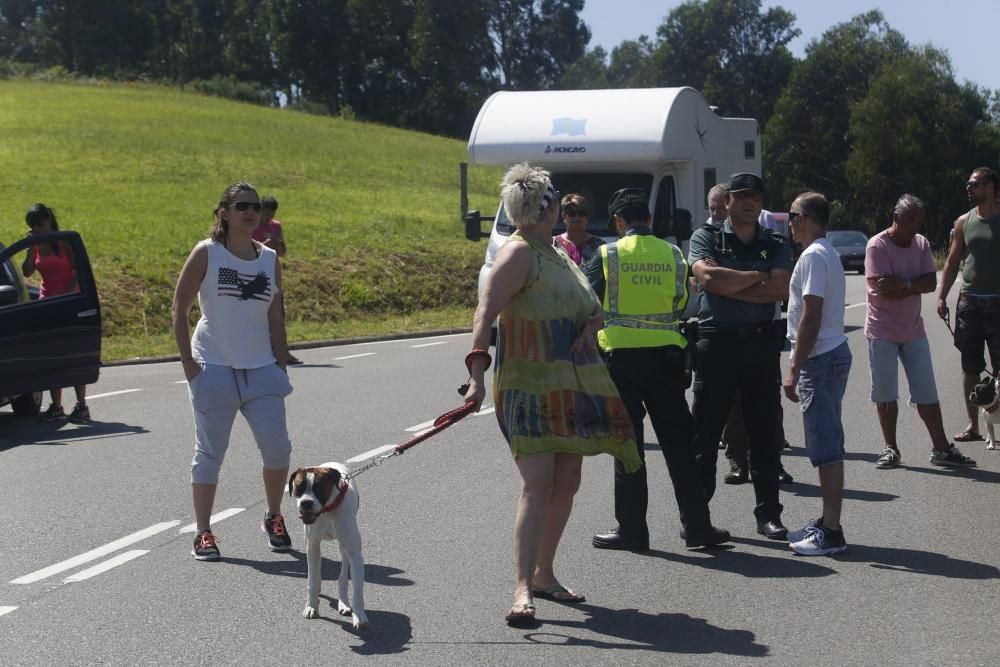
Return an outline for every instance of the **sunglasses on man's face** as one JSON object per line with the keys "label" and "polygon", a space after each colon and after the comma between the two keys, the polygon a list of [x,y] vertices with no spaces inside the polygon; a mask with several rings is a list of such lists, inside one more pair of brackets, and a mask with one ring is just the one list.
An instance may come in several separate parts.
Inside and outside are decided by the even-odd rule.
{"label": "sunglasses on man's face", "polygon": [[256,202],[238,201],[233,204],[230,208],[234,209],[241,212],[245,211],[251,208],[256,212],[261,212],[262,206],[260,202]]}
{"label": "sunglasses on man's face", "polygon": [[803,212],[797,212],[793,211],[789,213],[789,222],[794,222],[800,217],[809,217]]}
{"label": "sunglasses on man's face", "polygon": [[587,212],[573,207],[568,207],[563,210],[567,217],[585,217],[588,215]]}
{"label": "sunglasses on man's face", "polygon": [[978,181],[973,179],[968,181],[965,185],[967,190],[971,190],[975,189],[984,183],[984,181]]}

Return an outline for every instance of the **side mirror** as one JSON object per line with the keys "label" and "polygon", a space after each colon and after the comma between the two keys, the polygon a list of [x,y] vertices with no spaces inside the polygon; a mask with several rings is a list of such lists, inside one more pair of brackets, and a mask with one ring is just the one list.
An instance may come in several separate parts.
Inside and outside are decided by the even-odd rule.
{"label": "side mirror", "polygon": [[481,227],[481,215],[479,210],[470,210],[465,216],[464,222],[465,224],[465,235],[468,240],[473,241],[478,241],[482,238]]}
{"label": "side mirror", "polygon": [[687,209],[679,208],[674,210],[674,234],[679,243],[689,239],[693,233],[692,228],[692,215]]}
{"label": "side mirror", "polygon": [[17,304],[19,301],[19,292],[15,287],[8,285],[0,285],[0,306],[7,306]]}

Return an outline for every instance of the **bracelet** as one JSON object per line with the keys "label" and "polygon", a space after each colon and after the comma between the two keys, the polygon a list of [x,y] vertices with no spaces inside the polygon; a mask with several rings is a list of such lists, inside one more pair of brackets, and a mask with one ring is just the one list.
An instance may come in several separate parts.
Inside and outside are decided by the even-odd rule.
{"label": "bracelet", "polygon": [[475,348],[465,358],[465,364],[471,375],[471,361],[477,357],[485,357],[486,362],[486,366],[484,367],[484,371],[489,368],[492,362],[492,358],[488,351],[484,349]]}

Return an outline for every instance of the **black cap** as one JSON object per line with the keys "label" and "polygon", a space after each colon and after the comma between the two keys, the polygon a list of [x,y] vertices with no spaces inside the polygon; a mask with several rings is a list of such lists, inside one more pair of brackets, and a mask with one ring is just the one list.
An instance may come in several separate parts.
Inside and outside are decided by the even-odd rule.
{"label": "black cap", "polygon": [[623,188],[613,193],[610,198],[608,206],[609,217],[613,217],[619,210],[631,205],[636,205],[647,206],[647,201],[646,196],[643,190],[639,188]]}
{"label": "black cap", "polygon": [[764,194],[764,184],[762,179],[757,175],[749,173],[738,173],[732,175],[729,187],[730,192],[749,190],[755,191]]}

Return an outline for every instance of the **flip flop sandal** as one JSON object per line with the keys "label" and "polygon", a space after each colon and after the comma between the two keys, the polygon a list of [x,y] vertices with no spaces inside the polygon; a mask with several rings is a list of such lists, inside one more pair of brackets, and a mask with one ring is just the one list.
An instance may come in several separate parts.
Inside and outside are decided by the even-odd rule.
{"label": "flip flop sandal", "polygon": [[574,594],[564,587],[560,585],[554,585],[543,590],[532,590],[533,596],[542,599],[557,602],[574,604],[584,602],[586,599],[584,595]]}
{"label": "flip flop sandal", "polygon": [[967,429],[954,435],[953,440],[960,442],[964,442],[979,441],[983,440],[982,435],[971,429]]}
{"label": "flip flop sandal", "polygon": [[529,627],[533,625],[535,621],[535,606],[532,604],[525,603],[514,607],[510,611],[506,616],[505,620],[508,625],[512,627]]}

